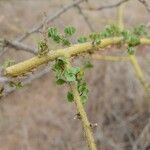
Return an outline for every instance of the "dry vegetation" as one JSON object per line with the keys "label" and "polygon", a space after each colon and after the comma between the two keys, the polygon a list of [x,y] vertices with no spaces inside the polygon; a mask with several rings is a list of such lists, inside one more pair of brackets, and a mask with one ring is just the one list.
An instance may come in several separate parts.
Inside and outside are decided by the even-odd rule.
{"label": "dry vegetation", "polygon": [[[19,90],[9,94],[1,99],[0,104],[0,150],[59,150],[86,150],[87,148],[82,132],[82,128],[79,120],[75,119],[74,120],[76,109],[73,103],[67,104],[66,97],[67,88],[58,87],[54,82],[54,76],[50,71],[23,88]],[[90,88],[90,93],[88,102],[86,105],[86,111],[91,123],[97,123],[98,125],[93,131],[98,150],[150,150],[150,114],[149,99],[141,84],[135,75],[132,65],[128,62],[115,62],[99,61],[93,60],[94,68],[88,72],[86,77]],[[43,20],[43,11],[49,16],[52,16],[63,7],[67,5],[73,1],[65,0],[60,1],[58,0],[27,0],[29,1],[21,0],[0,0],[0,38],[14,39]],[[50,22],[48,26],[56,26],[62,30],[67,25],[73,25],[78,29],[77,36],[90,33],[91,30],[98,31],[102,29],[106,24],[114,22],[116,15],[116,9],[89,10],[88,5],[94,8],[101,6],[107,6],[107,4],[113,4],[111,0],[101,2],[89,0],[86,6],[83,2],[80,6],[85,16],[88,17],[88,26],[84,17],[79,11],[77,7],[73,7],[56,19]],[[143,4],[135,0],[128,2],[125,11],[124,21],[126,27],[142,23],[147,25],[150,21],[149,14]],[[143,69],[146,80],[150,83],[150,69],[149,65],[150,61],[150,54],[149,47],[142,46],[138,48],[137,56],[138,60]],[[19,62],[33,56],[33,54],[21,50],[16,50],[9,47],[1,56],[0,62],[1,64],[8,58],[14,59]],[[40,33],[34,33],[23,42],[34,47],[41,38]],[[125,51],[114,48],[110,52],[109,48],[102,55],[124,55]],[[57,48],[57,45],[50,43],[52,48]],[[80,58],[73,63],[80,64]],[[147,4],[150,5],[149,1],[147,0]]]}

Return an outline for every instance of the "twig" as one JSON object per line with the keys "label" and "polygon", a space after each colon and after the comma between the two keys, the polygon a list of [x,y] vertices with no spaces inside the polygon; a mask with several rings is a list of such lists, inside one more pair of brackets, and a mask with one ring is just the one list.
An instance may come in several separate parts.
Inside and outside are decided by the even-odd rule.
{"label": "twig", "polygon": [[120,3],[122,4],[118,6],[120,7],[117,8],[117,25],[121,32],[124,28],[124,11],[125,3]]}
{"label": "twig", "polygon": [[134,145],[132,149],[135,150],[137,150],[138,143],[139,143],[141,139],[144,135],[146,133],[150,130],[150,119],[149,119],[147,124],[145,126],[137,139],[134,143]]}
{"label": "twig", "polygon": [[[10,41],[5,39],[6,42],[7,40],[8,46],[12,46],[13,48],[18,49],[24,50],[28,52],[30,52],[34,54],[38,53],[37,52],[37,50],[28,46],[28,45],[20,43],[21,42],[31,35],[31,34],[39,31],[39,29],[41,29],[45,23],[48,24],[46,23],[50,23],[49,22],[54,20],[67,11],[71,8],[75,6],[77,4],[79,4],[83,2],[85,0],[77,0],[79,1],[74,1],[74,2],[66,6],[62,9],[57,12],[52,16],[50,16],[42,21],[42,22],[37,25],[31,29],[23,35],[20,37],[19,37],[14,41]],[[7,48],[4,46],[2,51],[0,52],[0,56],[5,52],[7,51]]]}
{"label": "twig", "polygon": [[99,11],[105,9],[115,8],[128,1],[130,0],[122,0],[117,3],[113,4],[110,5],[102,6],[101,6],[97,8],[90,8],[90,10],[94,10]]}
{"label": "twig", "polygon": [[91,31],[93,32],[94,30],[91,24],[88,19],[88,17],[84,14],[82,10],[78,4],[76,4],[76,7],[81,15],[82,15],[86,23],[90,30]]}
{"label": "twig", "polygon": [[150,86],[145,80],[143,72],[135,56],[136,55],[129,55],[129,56],[131,63],[132,64],[135,71],[135,73],[137,77],[143,86],[146,91],[150,94]]}
{"label": "twig", "polygon": [[84,129],[85,137],[86,138],[89,150],[97,150],[96,145],[94,141],[94,139],[91,127],[85,111],[82,103],[81,100],[79,93],[77,89],[77,85],[76,81],[72,83],[71,82],[70,87],[73,93],[75,102],[76,104],[77,110],[80,115],[83,128]]}
{"label": "twig", "polygon": [[40,31],[38,30],[42,28],[46,21],[46,23],[49,23],[51,21],[55,20],[57,18],[65,12],[69,10],[71,8],[78,4],[82,3],[84,0],[78,0],[76,1],[75,1],[70,4],[66,6],[62,9],[57,12],[52,16],[50,16],[45,20],[47,21],[44,20],[33,28],[31,29],[22,36],[17,39],[17,41],[21,42],[22,41],[32,34],[33,33]]}
{"label": "twig", "polygon": [[5,39],[3,41],[3,46],[6,47],[11,47],[17,50],[22,50],[35,54],[37,53],[37,50],[36,49],[31,47],[27,45],[16,41],[12,41]]}
{"label": "twig", "polygon": [[150,7],[146,1],[147,0],[138,0],[139,2],[143,4],[147,11],[150,13]]}

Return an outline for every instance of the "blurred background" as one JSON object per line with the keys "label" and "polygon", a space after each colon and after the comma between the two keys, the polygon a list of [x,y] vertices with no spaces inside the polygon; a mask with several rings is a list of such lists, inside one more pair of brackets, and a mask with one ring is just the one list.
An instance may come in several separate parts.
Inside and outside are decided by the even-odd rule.
{"label": "blurred background", "polygon": [[[7,96],[0,98],[0,150],[78,150],[88,150],[85,142],[81,125],[79,120],[75,119],[76,109],[74,103],[67,103],[66,95],[68,88],[57,86],[54,81],[54,76],[52,71],[47,70],[42,74],[35,77],[35,80],[28,80],[28,84],[18,90],[14,90],[14,88],[8,88]],[[92,60],[94,67],[86,75],[86,79],[90,90],[88,102],[85,107],[91,123],[97,123],[98,125],[94,130],[94,135],[98,150],[150,150],[150,110],[148,104],[148,97],[141,84],[135,75],[132,65],[128,62],[113,62]],[[68,0],[0,0],[0,38],[4,38],[13,41],[17,40],[28,31],[38,26],[44,20],[43,13],[50,18],[76,1]],[[48,23],[49,27],[57,26],[62,32],[65,26],[71,25],[77,27],[77,32],[73,40],[81,35],[86,35],[94,31],[99,31],[103,29],[106,24],[115,23],[117,7],[98,10],[95,8],[116,4],[120,1],[118,0],[107,0],[103,1],[93,0],[88,0],[88,2],[81,2],[76,5],[70,7],[67,11],[56,17]],[[149,25],[150,21],[150,12],[147,11],[150,6],[150,1],[148,0],[146,4],[136,0],[129,0],[124,10],[124,21],[126,27],[134,26],[140,24]],[[17,62],[33,57],[33,54],[19,49],[17,50],[8,46],[8,47],[1,51],[0,61],[1,65],[7,59],[13,59]],[[150,83],[150,48],[145,46],[141,46],[136,53],[138,60],[143,70],[147,82]],[[37,43],[42,37],[39,32],[32,34],[20,42],[32,47],[37,48]],[[113,51],[109,49],[102,53],[105,55],[126,55],[126,51],[122,49],[112,48]],[[58,48],[55,44],[51,42],[51,49]],[[77,58],[77,63],[80,64]]]}

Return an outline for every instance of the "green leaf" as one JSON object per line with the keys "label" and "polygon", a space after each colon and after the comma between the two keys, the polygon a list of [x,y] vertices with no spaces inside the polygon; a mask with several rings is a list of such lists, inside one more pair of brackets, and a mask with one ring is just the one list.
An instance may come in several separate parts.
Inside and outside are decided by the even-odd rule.
{"label": "green leaf", "polygon": [[68,92],[67,95],[68,102],[73,102],[74,101],[74,97],[72,92]]}
{"label": "green leaf", "polygon": [[5,60],[5,61],[2,65],[3,68],[6,68],[11,66],[15,64],[15,61],[10,59],[9,59]]}
{"label": "green leaf", "polygon": [[76,75],[80,70],[80,68],[76,67],[72,67],[70,68],[65,70],[64,75],[67,81],[69,82],[76,81]]}
{"label": "green leaf", "polygon": [[95,45],[96,43],[96,45],[100,44],[101,40],[101,37],[99,33],[93,33],[89,35],[89,38],[93,41],[91,42]]}
{"label": "green leaf", "polygon": [[132,31],[134,35],[135,34],[138,36],[147,36],[148,34],[146,27],[143,25],[137,25],[139,26],[135,26]]}
{"label": "green leaf", "polygon": [[38,44],[38,56],[42,56],[46,55],[49,51],[47,43],[44,41],[40,41]]}
{"label": "green leaf", "polygon": [[81,100],[83,104],[85,104],[88,98],[88,91],[89,93],[88,87],[86,83],[87,82],[82,81],[80,82],[78,82],[78,90],[81,97]]}
{"label": "green leaf", "polygon": [[53,37],[59,34],[58,33],[58,32],[56,27],[51,27],[53,28],[49,28],[48,31],[48,37]]}
{"label": "green leaf", "polygon": [[85,61],[84,64],[83,68],[85,69],[89,69],[93,68],[93,64],[89,61]]}
{"label": "green leaf", "polygon": [[69,26],[64,29],[64,33],[69,36],[72,36],[76,31],[75,27],[71,26]]}
{"label": "green leaf", "polygon": [[83,43],[87,42],[87,38],[83,36],[78,38],[78,43]]}
{"label": "green leaf", "polygon": [[132,47],[136,46],[140,44],[140,40],[139,37],[135,36],[136,35],[131,35],[128,39],[127,41],[129,46]]}
{"label": "green leaf", "polygon": [[9,83],[10,88],[11,87],[16,87],[16,89],[19,89],[23,87],[22,82],[20,81],[15,82],[11,81]]}
{"label": "green leaf", "polygon": [[56,82],[57,85],[64,85],[62,84],[66,83],[66,81],[62,79],[57,79]]}
{"label": "green leaf", "polygon": [[64,38],[62,38],[62,45],[65,46],[70,46],[71,44],[69,40]]}
{"label": "green leaf", "polygon": [[59,34],[56,27],[51,27],[53,28],[49,28],[48,31],[48,37],[50,38],[57,43],[60,43],[61,41],[61,35],[59,35]]}
{"label": "green leaf", "polygon": [[129,55],[131,55],[135,54],[135,48],[133,47],[128,47],[127,50]]}

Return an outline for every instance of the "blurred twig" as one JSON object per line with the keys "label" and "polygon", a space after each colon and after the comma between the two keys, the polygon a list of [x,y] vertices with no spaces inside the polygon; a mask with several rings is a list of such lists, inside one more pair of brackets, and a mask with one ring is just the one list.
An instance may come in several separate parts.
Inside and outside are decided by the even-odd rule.
{"label": "blurred twig", "polygon": [[[141,138],[143,138],[144,135],[149,132],[150,128],[150,119],[149,119],[147,124],[145,126],[137,139],[134,143],[133,150],[138,150],[138,143],[140,142]],[[145,148],[145,150],[146,150],[146,149]]]}
{"label": "blurred twig", "polygon": [[139,2],[143,4],[147,11],[150,13],[150,7],[146,1],[147,0],[138,0]]}
{"label": "blurred twig", "polygon": [[91,8],[90,6],[89,10],[94,10],[99,11],[105,9],[115,8],[128,1],[130,0],[122,0],[117,3],[109,5],[103,6],[101,6],[97,8]]}
{"label": "blurred twig", "polygon": [[57,18],[65,12],[71,8],[77,5],[78,4],[82,3],[82,2],[86,0],[77,0],[75,1],[74,1],[70,4],[66,6],[62,9],[55,13],[53,16],[49,15],[48,16],[46,19],[46,21],[44,19],[41,23],[40,23],[34,27],[32,28],[23,35],[16,40],[20,42],[22,41],[32,34],[33,33],[40,31],[38,30],[42,28],[45,23],[45,22],[48,23],[51,21],[55,20]]}
{"label": "blurred twig", "polygon": [[[8,44],[8,46],[13,46],[13,48],[18,49],[24,50],[30,52],[34,54],[38,51],[25,44],[19,43],[21,42],[31,35],[31,34],[39,31],[39,29],[41,29],[45,23],[48,24],[46,23],[50,23],[49,22],[54,20],[67,11],[71,8],[78,4],[79,4],[85,1],[86,0],[77,0],[66,6],[64,6],[64,8],[55,13],[53,16],[49,15],[48,16],[47,18],[42,21],[42,22],[37,25],[36,25],[24,34],[16,39],[17,40],[11,41],[5,39],[5,41],[9,41]],[[0,53],[0,56],[5,52],[7,51],[7,48],[4,46]]]}
{"label": "blurred twig", "polygon": [[[42,70],[36,73],[32,74],[21,82],[23,86],[30,84],[32,81],[41,77],[50,71],[50,66],[46,67]],[[11,87],[6,85],[4,87],[3,96],[5,96],[16,90],[16,88],[15,87]],[[7,82],[11,79],[8,78],[3,78],[4,81]]]}
{"label": "blurred twig", "polygon": [[84,13],[82,10],[82,8],[80,8],[80,7],[77,3],[76,6],[79,12],[83,17],[86,23],[90,30],[91,31],[93,32],[94,30],[91,24],[88,19],[88,18]]}
{"label": "blurred twig", "polygon": [[37,53],[37,50],[36,49],[31,47],[26,44],[20,43],[22,42],[15,41],[11,41],[6,39],[2,39],[1,42],[2,44],[3,42],[3,47],[11,47],[17,50],[22,50],[35,54]]}

